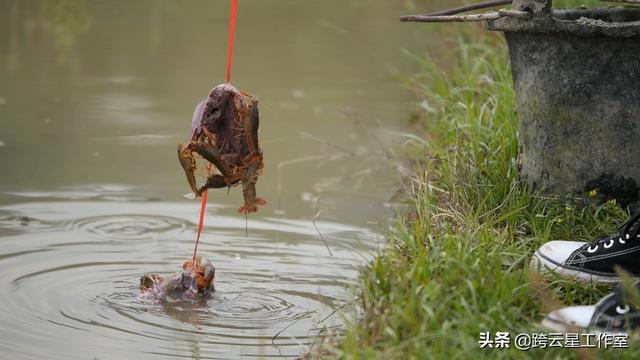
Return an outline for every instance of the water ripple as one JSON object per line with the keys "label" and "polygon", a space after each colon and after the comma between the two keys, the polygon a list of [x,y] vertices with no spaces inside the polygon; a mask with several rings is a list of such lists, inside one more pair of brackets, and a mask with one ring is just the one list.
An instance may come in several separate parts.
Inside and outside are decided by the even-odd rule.
{"label": "water ripple", "polygon": [[166,237],[179,234],[184,231],[189,227],[190,223],[182,219],[163,216],[135,215],[115,215],[111,216],[91,217],[66,222],[66,226],[75,229],[81,229],[99,237],[105,239],[118,240],[122,241],[131,240],[146,240],[155,239],[160,235]]}
{"label": "water ripple", "polygon": [[[351,254],[363,238],[372,235],[366,230],[335,223],[321,223],[336,256],[328,256],[323,243],[317,239],[311,223],[290,219],[256,219],[251,222],[251,237],[244,237],[244,220],[218,215],[210,217],[200,253],[216,265],[216,292],[210,297],[194,303],[150,303],[137,300],[139,276],[150,271],[166,276],[176,271],[192,250],[195,224],[187,219],[193,216],[180,205],[163,203],[161,212],[175,216],[165,216],[146,207],[129,203],[110,203],[99,207],[93,202],[67,202],[14,205],[0,209],[0,224],[7,235],[0,244],[0,284],[4,290],[0,295],[0,318],[4,319],[0,333],[0,350],[27,357],[34,357],[28,344],[38,343],[40,348],[47,348],[51,358],[65,358],[67,340],[73,339],[76,355],[84,349],[93,356],[127,357],[133,352],[144,358],[174,357],[231,358],[249,354],[264,356],[296,356],[314,341],[319,332],[317,322],[348,298],[347,284],[357,276],[356,267],[362,261]],[[341,326],[340,316],[334,316],[321,325],[334,330]],[[24,225],[19,219],[24,212],[34,216]],[[284,329],[282,335],[272,342],[272,337]],[[278,231],[278,239],[274,239],[274,231]]]}

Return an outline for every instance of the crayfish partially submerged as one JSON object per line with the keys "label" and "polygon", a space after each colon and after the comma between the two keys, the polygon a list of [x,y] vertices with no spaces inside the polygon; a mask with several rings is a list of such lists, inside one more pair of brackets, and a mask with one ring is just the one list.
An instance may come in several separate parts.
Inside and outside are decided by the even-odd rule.
{"label": "crayfish partially submerged", "polygon": [[157,274],[145,274],[140,279],[140,293],[139,298],[142,300],[151,300],[158,301],[171,300],[178,301],[195,300],[200,296],[214,291],[213,281],[215,276],[215,269],[209,261],[200,257],[196,257],[194,263],[190,260],[183,262],[182,270],[173,274],[170,278],[166,279]]}
{"label": "crayfish partially submerged", "polygon": [[[229,84],[223,84],[215,87],[206,99],[202,100],[195,108],[192,120],[192,131],[190,141],[183,145],[178,143],[178,155],[180,163],[184,170],[189,184],[196,198],[208,189],[229,187],[242,184],[244,204],[238,211],[244,214],[258,211],[256,206],[266,204],[265,200],[257,197],[255,185],[258,177],[262,173],[263,165],[262,153],[258,143],[258,134],[259,120],[258,101],[252,96],[235,88]],[[211,163],[217,171],[207,177],[204,183],[198,187],[195,176],[196,163],[193,152],[198,154]]]}

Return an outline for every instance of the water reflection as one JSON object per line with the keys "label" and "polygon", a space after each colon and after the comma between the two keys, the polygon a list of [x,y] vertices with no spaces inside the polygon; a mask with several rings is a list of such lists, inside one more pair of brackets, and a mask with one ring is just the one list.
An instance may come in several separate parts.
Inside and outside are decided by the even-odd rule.
{"label": "water reflection", "polygon": [[86,0],[43,0],[41,1],[11,1],[9,13],[9,32],[8,71],[15,71],[22,63],[22,58],[29,51],[28,47],[35,43],[39,45],[52,48],[55,53],[55,57],[58,63],[63,64],[67,61],[80,36],[89,29],[94,14],[89,9]]}

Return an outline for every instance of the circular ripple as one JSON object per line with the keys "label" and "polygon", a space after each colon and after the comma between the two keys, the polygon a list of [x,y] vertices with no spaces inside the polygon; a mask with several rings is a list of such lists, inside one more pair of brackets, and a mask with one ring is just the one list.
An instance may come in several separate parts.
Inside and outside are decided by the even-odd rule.
{"label": "circular ripple", "polygon": [[[3,240],[2,248],[13,256],[0,257],[0,314],[4,328],[12,331],[0,337],[0,353],[15,354],[17,358],[37,358],[36,350],[47,349],[50,358],[65,358],[65,354],[86,354],[99,358],[163,358],[176,357],[229,358],[271,356],[296,356],[315,340],[317,322],[333,310],[347,295],[343,279],[356,275],[351,260],[337,249],[333,257],[326,255],[326,247],[312,235],[282,231],[278,233],[282,240],[274,240],[272,227],[254,228],[250,239],[225,227],[227,221],[218,217],[201,246],[201,253],[216,265],[216,292],[209,297],[192,303],[145,302],[138,299],[138,281],[143,273],[155,273],[169,277],[192,252],[193,224],[180,218],[152,215],[111,215],[53,222],[55,231],[28,231]],[[338,315],[320,325],[331,327],[341,324]],[[69,339],[73,339],[74,351],[68,349]],[[162,237],[162,241],[144,241]],[[287,243],[295,239],[297,247]],[[277,339],[272,341],[273,336],[282,332]],[[91,241],[96,238],[110,241]]]}
{"label": "circular ripple", "polygon": [[157,239],[161,234],[163,238],[170,236],[175,235],[187,229],[192,224],[182,219],[162,216],[134,215],[116,215],[112,216],[106,216],[85,218],[74,221],[67,224],[69,228],[80,229],[104,239],[115,240],[148,240]]}
{"label": "circular ripple", "polygon": [[219,294],[220,298],[214,299],[210,308],[211,313],[218,318],[236,322],[236,326],[241,323],[253,327],[262,322],[270,323],[291,321],[295,319],[309,315],[311,312],[304,308],[293,304],[290,299],[280,296],[276,293],[272,293],[264,292],[260,293],[247,290],[239,293],[229,293]]}
{"label": "circular ripple", "polygon": [[[22,330],[22,336],[32,342],[64,341],[52,333],[89,339],[102,338],[102,345],[110,347],[109,354],[126,339],[148,352],[154,351],[167,356],[172,353],[171,349],[158,350],[159,344],[179,342],[182,337],[198,338],[198,343],[212,353],[220,346],[229,347],[259,348],[271,343],[271,338],[279,331],[286,328],[289,332],[277,340],[279,353],[295,355],[302,351],[301,346],[311,344],[314,339],[313,329],[323,309],[328,309],[328,304],[316,294],[318,286],[330,282],[319,275],[316,280],[301,284],[294,280],[273,279],[273,283],[263,279],[259,273],[253,273],[245,270],[218,268],[216,286],[218,290],[208,298],[193,302],[149,302],[138,300],[138,279],[142,273],[157,272],[166,277],[179,268],[179,261],[154,252],[146,254],[134,247],[122,261],[111,260],[116,256],[122,256],[121,250],[114,249],[115,253],[101,252],[92,262],[72,262],[65,256],[45,262],[31,262],[29,270],[12,278],[5,287],[6,291],[0,298],[3,305],[0,315],[11,319],[10,324],[28,325],[40,322],[39,326]],[[218,254],[215,259],[223,263],[231,263],[235,257]],[[163,259],[156,262],[133,260],[145,257],[149,259]],[[122,246],[107,243],[102,248],[117,248]],[[60,249],[66,251],[78,245]],[[287,336],[296,333],[295,339]],[[343,287],[335,284],[336,290]],[[337,290],[332,296],[342,293]]]}
{"label": "circular ripple", "polygon": [[0,235],[7,235],[24,232],[31,232],[49,230],[54,227],[53,223],[22,215],[9,214],[4,216],[0,214]]}

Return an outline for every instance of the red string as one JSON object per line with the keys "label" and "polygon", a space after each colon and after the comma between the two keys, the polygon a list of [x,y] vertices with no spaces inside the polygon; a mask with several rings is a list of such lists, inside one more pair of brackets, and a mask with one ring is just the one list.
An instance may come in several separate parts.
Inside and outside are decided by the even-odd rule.
{"label": "red string", "polygon": [[198,245],[202,230],[203,226],[205,210],[206,206],[207,198],[207,191],[205,191],[202,195],[201,207],[200,212],[198,228],[197,236],[195,245],[194,250],[192,262],[195,264],[196,255],[197,253]]}
{"label": "red string", "polygon": [[[232,0],[232,5],[231,10],[229,30],[229,38],[227,60],[226,78],[226,82],[229,83],[231,76],[232,59],[235,31],[237,8],[237,0]],[[202,195],[200,213],[199,219],[197,236],[195,244],[192,262],[195,264],[199,241],[201,234],[204,222],[204,218],[207,200],[207,191],[204,191]],[[210,166],[208,170],[211,170]]]}
{"label": "red string", "polygon": [[232,0],[232,4],[231,11],[229,29],[229,39],[228,46],[227,63],[226,82],[229,83],[231,77],[232,57],[234,41],[236,20],[237,6],[237,0]]}

